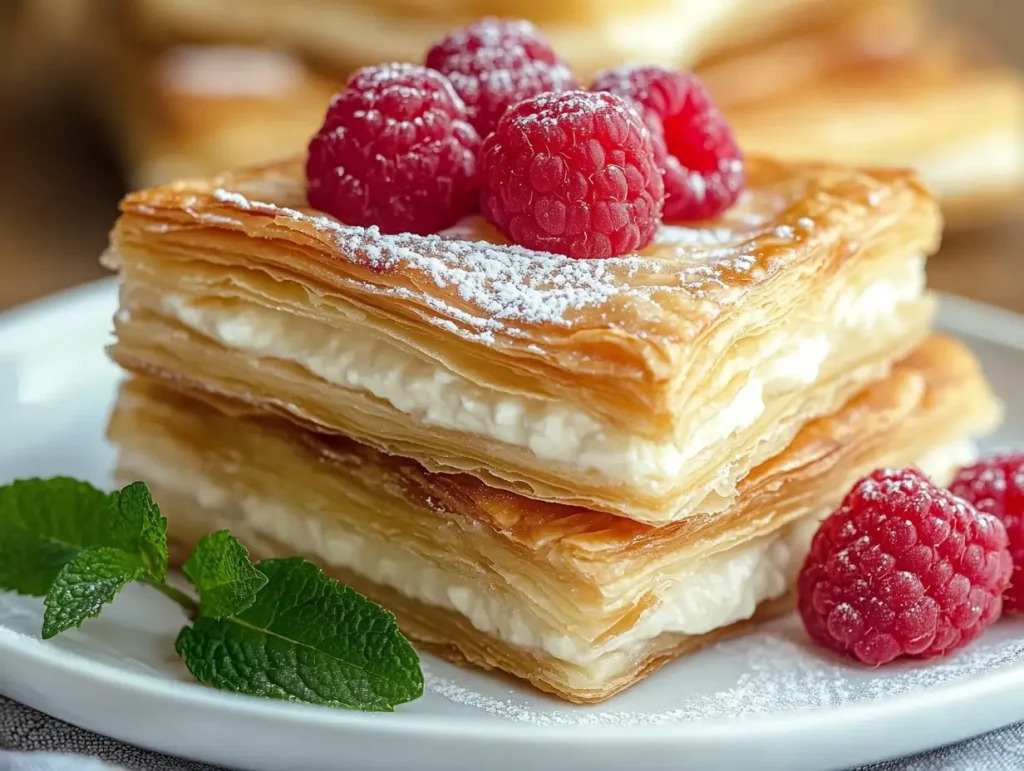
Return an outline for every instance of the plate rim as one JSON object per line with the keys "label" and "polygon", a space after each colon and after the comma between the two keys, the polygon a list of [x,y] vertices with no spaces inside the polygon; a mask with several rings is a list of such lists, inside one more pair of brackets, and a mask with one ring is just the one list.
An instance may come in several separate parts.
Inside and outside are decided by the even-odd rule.
{"label": "plate rim", "polygon": [[[865,722],[888,722],[906,718],[918,721],[929,714],[945,714],[961,705],[1024,686],[1024,658],[992,668],[984,673],[879,699],[868,699],[827,709],[807,708],[772,714],[714,718],[656,724],[573,723],[553,724],[420,714],[384,713],[366,713],[237,694],[186,681],[163,679],[119,668],[46,643],[0,624],[0,652],[32,664],[52,668],[65,677],[144,694],[187,708],[229,709],[235,718],[270,719],[324,729],[344,727],[379,735],[438,736],[454,739],[487,735],[498,739],[546,743],[572,733],[572,738],[605,744],[639,743],[649,747],[653,743],[677,744],[700,737],[702,741],[730,740],[742,733],[745,739],[809,731],[825,731]],[[1024,705],[1019,716],[1009,716],[1004,726],[1024,719]]]}
{"label": "plate rim", "polygon": [[[441,735],[451,739],[486,736],[542,744],[562,739],[570,732],[573,739],[602,744],[676,744],[699,737],[703,740],[729,740],[741,732],[745,739],[854,725],[863,721],[895,723],[901,719],[921,720],[923,715],[940,714],[996,693],[1024,686],[1024,659],[995,666],[991,670],[881,699],[869,699],[826,709],[807,708],[772,714],[713,718],[656,724],[577,723],[550,724],[471,717],[455,719],[450,716],[398,712],[384,715],[290,703],[221,691],[196,683],[164,679],[123,669],[53,646],[0,624],[0,653],[34,665],[55,668],[65,677],[148,694],[153,698],[183,706],[230,710],[234,716],[270,719],[324,729],[344,727],[380,737]],[[117,289],[117,277],[105,277],[0,312],[0,354],[17,355],[32,346],[11,331],[50,328],[66,315],[76,315],[91,304],[108,301]],[[1024,314],[938,291],[943,326],[964,334],[1024,352]],[[1008,715],[1002,726],[1024,719],[1024,708],[1019,715]],[[950,738],[955,742],[976,734]]]}

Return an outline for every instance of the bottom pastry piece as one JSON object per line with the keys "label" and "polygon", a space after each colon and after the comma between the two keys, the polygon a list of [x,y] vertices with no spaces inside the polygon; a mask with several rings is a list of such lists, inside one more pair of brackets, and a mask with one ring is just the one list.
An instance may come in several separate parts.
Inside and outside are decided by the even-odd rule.
{"label": "bottom pastry piece", "polygon": [[807,424],[787,450],[755,469],[742,484],[738,504],[721,514],[693,518],[657,528],[583,509],[540,502],[489,487],[469,476],[432,474],[411,461],[385,455],[348,440],[311,434],[279,419],[253,414],[241,405],[177,392],[154,380],[137,378],[124,383],[108,432],[119,451],[118,481],[147,480],[169,521],[169,532],[179,563],[204,533],[227,527],[260,558],[301,554],[395,612],[411,639],[451,660],[509,672],[574,703],[601,701],[635,683],[669,661],[787,610],[796,573],[819,520],[833,509],[856,479],[880,466],[916,464],[942,482],[974,454],[971,440],[994,427],[1001,413],[973,357],[960,343],[935,335],[881,382],[874,384],[833,415]]}

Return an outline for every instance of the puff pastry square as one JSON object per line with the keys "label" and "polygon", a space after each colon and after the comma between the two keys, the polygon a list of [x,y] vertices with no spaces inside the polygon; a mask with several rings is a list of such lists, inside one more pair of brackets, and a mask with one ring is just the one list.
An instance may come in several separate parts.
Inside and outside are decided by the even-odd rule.
{"label": "puff pastry square", "polygon": [[795,576],[819,519],[833,508],[856,478],[880,466],[918,464],[940,482],[973,456],[970,438],[991,428],[1000,414],[974,359],[961,344],[936,335],[894,369],[888,378],[872,385],[833,414],[805,425],[788,447],[744,478],[735,501],[725,512],[656,527],[576,507],[541,502],[489,487],[468,474],[434,474],[415,462],[387,455],[343,437],[311,433],[244,401],[215,396],[186,382],[136,378],[124,384],[108,432],[119,449],[119,479],[147,479],[167,516],[179,559],[206,532],[227,526],[260,557],[303,554],[394,611],[411,638],[455,660],[506,671],[571,701],[586,702],[604,700],[680,655],[786,609]]}
{"label": "puff pastry square", "polygon": [[746,473],[784,448],[805,422],[835,410],[866,384],[878,379],[925,337],[934,304],[924,293],[924,257],[937,247],[942,222],[936,204],[912,173],[750,161],[750,190],[725,217],[698,228],[665,226],[645,253],[604,261],[580,261],[503,244],[481,219],[470,220],[439,236],[383,236],[374,228],[349,227],[306,207],[302,163],[294,161],[142,191],[125,198],[105,262],[121,271],[122,289],[112,356],[124,368],[251,404],[320,432],[341,434],[442,472],[468,472],[494,487],[655,523],[729,508]]}

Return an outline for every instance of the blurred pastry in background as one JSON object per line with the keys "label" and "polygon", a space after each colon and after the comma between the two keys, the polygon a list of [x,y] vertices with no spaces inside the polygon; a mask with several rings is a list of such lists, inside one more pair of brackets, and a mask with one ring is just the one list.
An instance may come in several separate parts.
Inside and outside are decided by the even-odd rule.
{"label": "blurred pastry in background", "polygon": [[205,176],[221,170],[273,160],[299,146],[304,146],[321,123],[329,99],[345,80],[318,74],[297,58],[281,51],[239,46],[175,46],[151,56],[138,50],[107,68],[108,81],[99,96],[105,103],[99,111],[109,124],[132,188],[152,186],[176,179]]}
{"label": "blurred pastry in background", "polygon": [[960,41],[940,40],[908,60],[832,74],[781,99],[762,100],[725,110],[746,152],[798,159],[821,159],[857,166],[907,166],[916,168],[940,200],[950,226],[972,228],[1006,216],[1024,201],[1024,80],[1018,73],[980,62]]}
{"label": "blurred pastry in background", "polygon": [[[101,111],[105,119],[113,118],[119,149],[134,187],[157,185],[176,178],[206,176],[221,170],[271,160],[280,155],[280,149],[303,145],[321,121],[328,100],[346,79],[344,72],[318,67],[284,51],[239,45],[174,44],[161,50],[149,50],[131,39],[135,31],[128,30],[106,47],[109,59],[98,96],[106,102]],[[787,93],[824,74],[902,57],[917,48],[927,27],[919,0],[842,0],[843,14],[812,15],[757,45],[742,45],[718,54],[696,69],[721,105],[742,104]],[[616,60],[611,55],[599,63],[608,66]]]}
{"label": "blurred pastry in background", "polygon": [[801,88],[808,82],[830,74],[903,58],[911,55],[923,45],[932,31],[923,0],[864,0],[856,3],[846,3],[828,18],[809,19],[803,25],[791,27],[783,33],[701,59],[694,67],[703,82],[715,95],[716,103],[723,108],[771,97]]}
{"label": "blurred pastry in background", "polygon": [[584,81],[601,68],[636,61],[691,67],[704,58],[784,34],[788,30],[833,23],[854,7],[878,3],[874,0],[631,0],[566,0],[562,2],[511,0],[295,0],[285,3],[274,0],[138,0],[132,5],[146,34],[153,40],[234,43],[282,48],[300,53],[338,72],[381,61],[420,61],[430,44],[456,26],[489,15],[530,19],[544,30],[555,47]]}
{"label": "blurred pastry in background", "polygon": [[[972,228],[1003,217],[1024,198],[1024,87],[1015,73],[982,61],[959,37],[934,31],[922,0],[842,0],[826,7],[811,3],[774,1],[757,7],[776,21],[765,25],[756,41],[737,30],[694,66],[734,126],[746,152],[857,165],[917,167],[939,197],[952,228]],[[422,23],[426,41],[452,26],[451,14],[502,13],[501,0],[452,0],[444,5],[449,17],[409,0],[391,0],[386,11],[351,3],[306,1],[291,5],[292,18],[273,30],[281,6],[258,0],[238,9],[239,27],[228,31],[214,23],[228,2],[140,0],[133,28],[117,33],[125,40],[104,47],[116,53],[107,66],[100,93],[133,187],[154,186],[177,178],[208,176],[224,169],[272,160],[307,141],[319,124],[330,97],[346,79],[346,67],[382,41],[372,34],[354,48],[337,42],[332,68],[284,50],[255,47],[254,42],[290,44],[312,50],[314,19],[350,18],[345,34],[355,34],[364,15],[387,16],[389,25]],[[540,23],[568,19],[571,12],[594,21],[619,4],[580,0],[555,8],[528,9]],[[160,48],[142,38],[157,21],[180,36],[232,38],[238,43],[210,45],[180,43]],[[591,68],[613,64],[625,49],[604,45],[598,32],[576,33],[576,47],[604,57],[583,62]],[[647,1],[644,13],[685,13],[704,19],[689,3]],[[404,58],[422,59],[425,44],[398,37],[389,51],[398,59],[404,44],[410,49]],[[698,58],[696,45],[665,20],[680,40],[680,56]],[[663,51],[656,46],[634,55],[641,61],[657,60]],[[325,48],[329,36],[344,34],[337,29],[323,31]],[[376,59],[388,52],[374,47]]]}

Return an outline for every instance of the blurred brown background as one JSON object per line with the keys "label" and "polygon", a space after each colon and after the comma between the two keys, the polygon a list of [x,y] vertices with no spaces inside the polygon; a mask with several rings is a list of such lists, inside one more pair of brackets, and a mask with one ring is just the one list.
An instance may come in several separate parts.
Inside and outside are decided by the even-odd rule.
{"label": "blurred brown background", "polygon": [[[80,41],[73,36],[77,13],[89,13],[90,3],[39,2],[37,23],[46,25],[56,48],[38,51],[11,33],[10,15],[17,12],[18,3],[0,2],[0,173],[0,309],[103,275],[96,261],[116,214],[116,201],[129,184],[111,140],[80,100],[81,83],[71,88],[65,69],[75,69],[75,48],[84,45],[104,45],[100,40]],[[950,235],[940,256],[933,261],[930,274],[936,287],[1024,311],[1024,284],[1014,278],[1024,257],[1024,222],[1019,214],[996,226]],[[1020,0],[936,0],[937,11],[946,21],[969,28],[990,44],[1002,59],[1024,69],[1024,2]]]}

